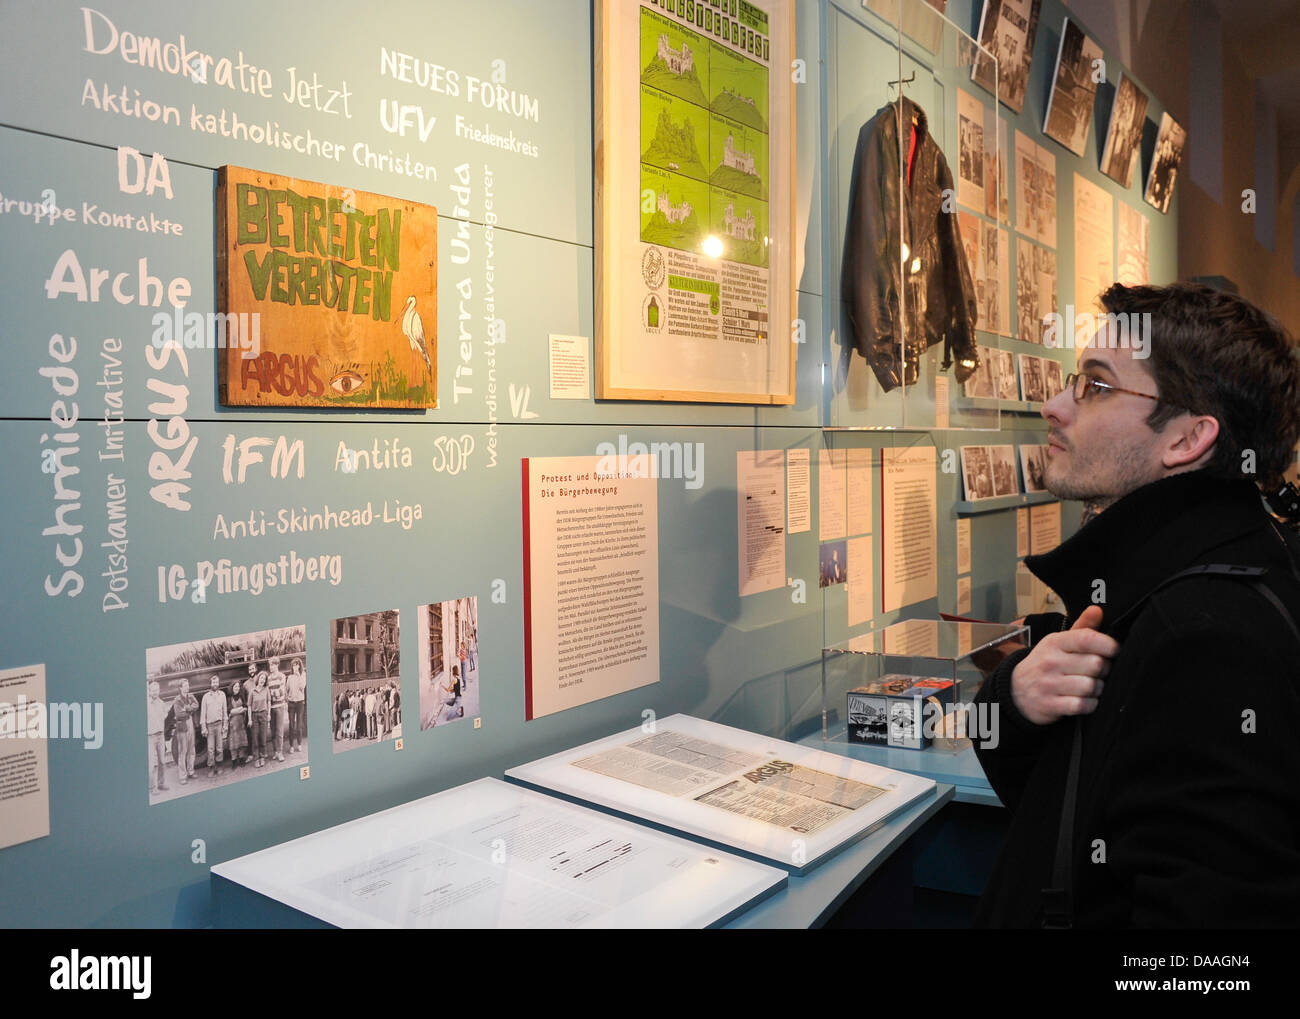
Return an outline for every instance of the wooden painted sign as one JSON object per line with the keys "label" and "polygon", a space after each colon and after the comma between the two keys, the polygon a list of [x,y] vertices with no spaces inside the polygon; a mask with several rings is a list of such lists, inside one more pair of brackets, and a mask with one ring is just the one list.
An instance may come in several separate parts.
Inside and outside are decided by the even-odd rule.
{"label": "wooden painted sign", "polygon": [[[437,407],[437,219],[433,206],[226,165],[219,170],[217,244],[218,302],[228,343],[218,343],[220,402],[226,406]],[[239,342],[234,342],[232,323],[238,326]]]}

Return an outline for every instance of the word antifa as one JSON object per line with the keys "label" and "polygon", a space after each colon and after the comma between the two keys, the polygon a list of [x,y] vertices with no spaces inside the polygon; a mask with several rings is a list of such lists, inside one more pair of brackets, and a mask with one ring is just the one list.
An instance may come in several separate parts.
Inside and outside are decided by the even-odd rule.
{"label": "word antifa", "polygon": [[[338,198],[308,197],[287,189],[277,190],[241,183],[236,187],[237,244],[270,245],[260,261],[256,249],[245,250],[244,259],[255,298],[286,304],[322,305],[390,322],[393,275],[400,270],[401,209],[380,209],[373,215],[362,213]],[[359,260],[360,266],[345,264]]]}

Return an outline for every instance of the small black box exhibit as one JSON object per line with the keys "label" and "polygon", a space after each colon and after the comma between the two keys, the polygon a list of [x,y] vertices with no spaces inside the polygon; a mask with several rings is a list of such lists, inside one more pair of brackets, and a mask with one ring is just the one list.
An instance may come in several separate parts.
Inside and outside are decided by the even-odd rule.
{"label": "small black box exhibit", "polygon": [[848,742],[913,749],[924,749],[930,746],[932,737],[937,733],[942,735],[942,717],[955,703],[955,684],[949,679],[889,674],[878,681],[849,691],[847,695]]}

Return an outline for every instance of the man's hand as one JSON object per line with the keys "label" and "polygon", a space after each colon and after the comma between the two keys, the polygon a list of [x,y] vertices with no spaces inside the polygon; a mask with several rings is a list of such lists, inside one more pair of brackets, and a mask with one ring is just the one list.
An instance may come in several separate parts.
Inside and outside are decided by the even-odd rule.
{"label": "man's hand", "polygon": [[1011,686],[1013,703],[1023,716],[1036,725],[1050,724],[1065,716],[1091,713],[1096,709],[1103,686],[1102,679],[1109,673],[1110,661],[1119,651],[1118,642],[1094,629],[1101,623],[1102,609],[1096,605],[1087,607],[1069,631],[1045,636],[1013,670]]}

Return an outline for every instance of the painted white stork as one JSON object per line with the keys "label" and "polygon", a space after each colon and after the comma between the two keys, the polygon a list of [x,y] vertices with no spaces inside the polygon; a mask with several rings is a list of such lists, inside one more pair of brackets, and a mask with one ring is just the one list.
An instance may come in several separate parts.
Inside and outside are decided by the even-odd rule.
{"label": "painted white stork", "polygon": [[426,346],[424,329],[421,317],[416,310],[416,299],[413,295],[408,298],[405,306],[402,324],[402,329],[410,344],[412,350],[419,354],[424,363],[430,379],[433,377],[432,368]]}

